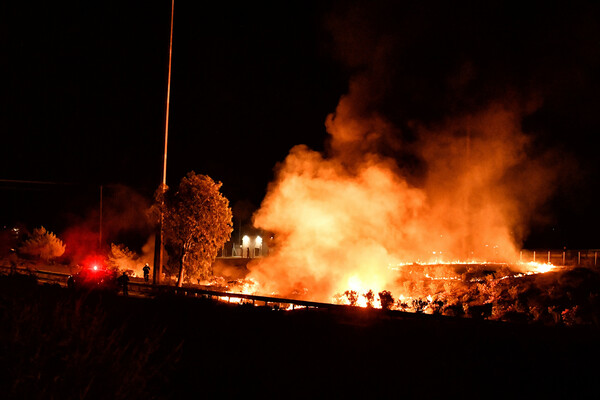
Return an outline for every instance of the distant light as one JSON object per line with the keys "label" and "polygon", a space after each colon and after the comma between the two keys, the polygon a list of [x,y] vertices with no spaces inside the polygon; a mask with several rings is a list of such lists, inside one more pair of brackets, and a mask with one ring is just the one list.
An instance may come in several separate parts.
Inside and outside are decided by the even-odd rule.
{"label": "distant light", "polygon": [[248,246],[250,239],[246,234],[242,239],[243,243],[244,246]]}
{"label": "distant light", "polygon": [[257,236],[255,240],[255,242],[257,246],[261,246],[262,244],[262,238],[259,236]]}
{"label": "distant light", "polygon": [[93,267],[94,270],[97,270],[98,268],[95,264]]}

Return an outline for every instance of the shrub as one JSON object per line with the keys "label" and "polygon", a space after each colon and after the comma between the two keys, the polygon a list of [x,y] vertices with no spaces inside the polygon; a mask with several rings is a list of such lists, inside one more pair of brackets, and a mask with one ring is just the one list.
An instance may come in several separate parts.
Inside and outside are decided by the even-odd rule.
{"label": "shrub", "polygon": [[394,304],[394,299],[390,291],[382,290],[384,291],[382,291],[378,293],[382,309],[387,310],[391,309]]}
{"label": "shrub", "polygon": [[32,237],[25,241],[25,242],[19,249],[21,254],[37,257],[47,262],[54,258],[62,256],[64,254],[66,247],[60,239],[58,239],[54,233],[47,231],[43,226],[34,230]]}

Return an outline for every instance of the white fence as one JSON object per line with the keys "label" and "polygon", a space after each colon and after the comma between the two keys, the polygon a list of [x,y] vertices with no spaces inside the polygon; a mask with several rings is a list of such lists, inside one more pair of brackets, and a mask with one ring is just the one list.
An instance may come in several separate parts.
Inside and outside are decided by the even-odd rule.
{"label": "white fence", "polygon": [[597,267],[600,261],[598,258],[600,251],[600,249],[553,249],[551,250],[545,249],[525,250],[525,249],[520,252],[520,261],[527,262],[531,261],[545,263],[551,263],[555,265],[565,265],[572,266],[576,265],[592,267]]}

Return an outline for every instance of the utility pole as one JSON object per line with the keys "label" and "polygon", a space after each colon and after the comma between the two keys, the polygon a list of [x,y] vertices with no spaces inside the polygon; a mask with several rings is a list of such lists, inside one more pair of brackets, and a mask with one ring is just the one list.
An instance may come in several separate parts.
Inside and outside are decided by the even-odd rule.
{"label": "utility pole", "polygon": [[99,221],[99,237],[98,250],[100,251],[102,248],[102,235],[103,215],[103,187],[104,186],[100,185],[100,194]]}
{"label": "utility pole", "polygon": [[[171,0],[171,7],[170,35],[169,52],[168,77],[167,87],[166,110],[165,126],[164,145],[162,183],[159,190],[165,191],[166,187],[167,148],[168,140],[169,114],[170,98],[171,74],[172,54],[173,30],[174,0]],[[162,276],[163,256],[163,215],[161,211],[159,224],[155,242],[155,252],[153,274],[153,284],[160,284]]]}

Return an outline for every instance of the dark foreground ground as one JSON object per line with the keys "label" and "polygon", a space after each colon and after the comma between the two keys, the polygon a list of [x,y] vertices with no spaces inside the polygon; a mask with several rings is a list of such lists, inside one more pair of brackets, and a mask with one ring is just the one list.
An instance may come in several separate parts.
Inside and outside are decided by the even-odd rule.
{"label": "dark foreground ground", "polygon": [[246,397],[259,398],[438,398],[448,396],[466,398],[557,398],[596,397],[600,390],[600,332],[594,328],[545,327],[426,316],[401,320],[376,310],[354,309],[344,311],[304,310],[285,312],[256,307],[231,305],[204,300],[170,297],[151,299],[127,298],[110,294],[74,292],[54,286],[38,286],[33,278],[0,276],[0,398],[55,399],[75,398],[96,399],[134,399]]}

